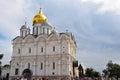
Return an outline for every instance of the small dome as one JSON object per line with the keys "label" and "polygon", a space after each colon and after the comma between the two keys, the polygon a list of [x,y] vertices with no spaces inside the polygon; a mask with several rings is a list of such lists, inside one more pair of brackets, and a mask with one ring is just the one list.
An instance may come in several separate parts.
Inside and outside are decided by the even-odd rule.
{"label": "small dome", "polygon": [[22,25],[21,29],[26,29],[28,27],[26,25]]}
{"label": "small dome", "polygon": [[25,20],[25,24],[21,26],[21,29],[26,29],[30,27],[27,26],[27,22]]}
{"label": "small dome", "polygon": [[42,12],[42,8],[40,8],[40,10],[38,14],[34,16],[33,21],[33,25],[36,23],[40,23],[47,22],[47,19],[45,15],[44,17],[44,14]]}

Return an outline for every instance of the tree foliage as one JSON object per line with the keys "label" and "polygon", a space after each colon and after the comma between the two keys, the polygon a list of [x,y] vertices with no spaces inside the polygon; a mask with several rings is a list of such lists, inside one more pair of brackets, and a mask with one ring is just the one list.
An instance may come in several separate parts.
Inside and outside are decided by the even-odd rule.
{"label": "tree foliage", "polygon": [[94,77],[100,77],[100,73],[96,71],[94,71]]}
{"label": "tree foliage", "polygon": [[93,79],[94,75],[94,71],[93,68],[87,68],[85,71],[86,78],[87,77],[92,77]]}
{"label": "tree foliage", "polygon": [[0,54],[0,61],[3,57],[3,54]]}
{"label": "tree foliage", "polygon": [[102,75],[99,74],[101,73],[96,71],[92,68],[87,68],[85,71],[85,76],[88,77],[94,78],[98,78]]}
{"label": "tree foliage", "polygon": [[103,70],[104,75],[110,77],[116,77],[116,78],[120,77],[120,65],[115,63],[114,65],[112,62],[108,62],[107,67],[107,68]]}
{"label": "tree foliage", "polygon": [[6,64],[2,67],[9,67],[11,65],[8,64]]}

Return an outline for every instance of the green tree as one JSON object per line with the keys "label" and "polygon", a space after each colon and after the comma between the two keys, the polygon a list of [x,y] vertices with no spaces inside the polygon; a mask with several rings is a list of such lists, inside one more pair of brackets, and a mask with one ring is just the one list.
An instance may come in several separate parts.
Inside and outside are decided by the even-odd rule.
{"label": "green tree", "polygon": [[6,64],[2,67],[9,67],[11,65],[8,64]]}
{"label": "green tree", "polygon": [[94,77],[100,78],[99,77],[101,76],[99,72],[95,71],[94,72]]}
{"label": "green tree", "polygon": [[112,62],[113,61],[109,61],[107,65],[107,68],[103,70],[104,75],[108,75],[108,77],[114,77],[119,78],[120,76],[120,65],[115,63],[114,65]]}
{"label": "green tree", "polygon": [[3,57],[3,54],[0,54],[0,61]]}
{"label": "green tree", "polygon": [[105,69],[101,72],[105,73],[103,75],[105,78],[108,74],[108,70]]}
{"label": "green tree", "polygon": [[87,68],[85,71],[85,75],[86,77],[90,77],[93,78],[94,76],[94,69],[92,68]]}

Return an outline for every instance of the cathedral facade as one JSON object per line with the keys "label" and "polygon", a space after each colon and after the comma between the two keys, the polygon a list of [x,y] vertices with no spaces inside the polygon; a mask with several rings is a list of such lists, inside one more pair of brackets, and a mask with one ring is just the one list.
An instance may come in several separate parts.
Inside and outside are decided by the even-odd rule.
{"label": "cathedral facade", "polygon": [[18,36],[12,40],[13,49],[11,61],[10,78],[10,79],[17,78],[25,77],[38,78],[48,78],[53,80],[52,78],[56,79],[63,78],[68,78],[76,76],[78,76],[76,58],[76,43],[72,34],[73,33],[68,32],[68,31],[60,33],[59,33],[48,23],[48,19],[46,17],[42,12],[42,11],[41,7],[40,10],[38,14],[34,16],[33,21],[33,29],[31,34],[30,31],[31,31],[26,22],[25,23],[20,29],[20,36]]}

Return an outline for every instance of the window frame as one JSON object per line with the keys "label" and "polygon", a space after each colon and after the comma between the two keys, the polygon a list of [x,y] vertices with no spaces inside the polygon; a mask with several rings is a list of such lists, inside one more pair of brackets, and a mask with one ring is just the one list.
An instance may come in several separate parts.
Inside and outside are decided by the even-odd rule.
{"label": "window frame", "polygon": [[43,47],[41,47],[41,53],[43,53]]}
{"label": "window frame", "polygon": [[41,61],[40,68],[42,71],[43,69],[43,63]]}
{"label": "window frame", "polygon": [[19,48],[18,50],[18,54],[20,54],[21,53],[21,49]]}
{"label": "window frame", "polygon": [[31,48],[29,48],[29,53],[31,53]]}
{"label": "window frame", "polygon": [[55,70],[55,62],[53,62],[53,70]]}
{"label": "window frame", "polygon": [[15,75],[18,75],[19,71],[19,69],[17,68],[15,68]]}
{"label": "window frame", "polygon": [[55,46],[53,46],[53,52],[55,52]]}

